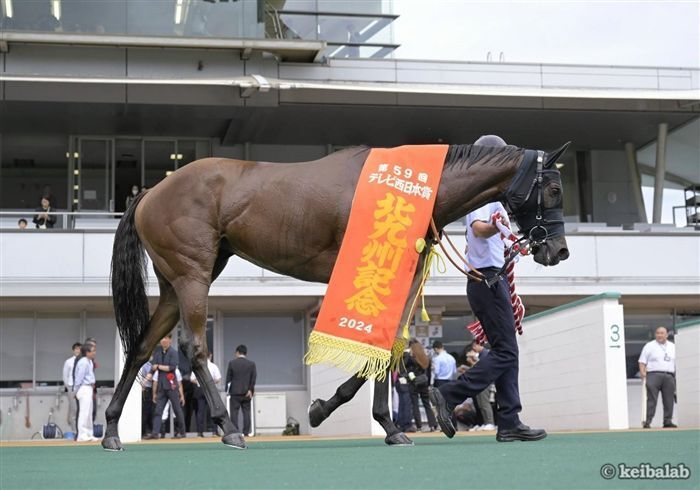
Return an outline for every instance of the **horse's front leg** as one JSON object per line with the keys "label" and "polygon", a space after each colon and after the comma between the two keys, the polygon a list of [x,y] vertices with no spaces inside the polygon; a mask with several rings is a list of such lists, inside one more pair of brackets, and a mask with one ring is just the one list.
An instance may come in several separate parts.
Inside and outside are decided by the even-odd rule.
{"label": "horse's front leg", "polygon": [[413,441],[397,428],[391,418],[389,408],[389,381],[390,373],[387,371],[387,375],[383,381],[375,380],[374,389],[374,396],[372,412],[373,417],[382,427],[385,431],[387,435],[384,442],[389,445],[408,446],[413,446]]}
{"label": "horse's front leg", "polygon": [[339,387],[333,397],[328,400],[315,399],[310,405],[308,410],[309,420],[311,427],[317,427],[334,412],[337,408],[351,400],[367,380],[354,375]]}

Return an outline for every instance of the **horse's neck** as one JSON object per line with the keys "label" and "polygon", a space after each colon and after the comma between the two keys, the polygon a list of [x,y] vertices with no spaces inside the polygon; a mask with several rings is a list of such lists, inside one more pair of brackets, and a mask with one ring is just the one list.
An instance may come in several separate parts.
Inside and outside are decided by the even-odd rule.
{"label": "horse's neck", "polygon": [[438,230],[489,202],[493,202],[501,199],[512,180],[522,160],[522,153],[518,153],[512,160],[497,166],[491,165],[487,162],[474,164],[465,169],[458,166],[447,166],[443,174],[436,201],[434,217]]}

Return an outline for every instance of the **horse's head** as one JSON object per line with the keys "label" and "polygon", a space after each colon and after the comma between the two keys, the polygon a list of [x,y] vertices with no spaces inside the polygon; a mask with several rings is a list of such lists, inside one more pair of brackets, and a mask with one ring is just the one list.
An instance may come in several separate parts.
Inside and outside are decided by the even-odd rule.
{"label": "horse's head", "polygon": [[563,207],[563,193],[560,173],[555,164],[571,143],[567,143],[556,151],[548,153],[542,151],[526,150],[524,160],[505,194],[506,205],[517,221],[521,233],[529,238],[535,261],[546,266],[555,265],[569,257],[569,253],[564,232]]}

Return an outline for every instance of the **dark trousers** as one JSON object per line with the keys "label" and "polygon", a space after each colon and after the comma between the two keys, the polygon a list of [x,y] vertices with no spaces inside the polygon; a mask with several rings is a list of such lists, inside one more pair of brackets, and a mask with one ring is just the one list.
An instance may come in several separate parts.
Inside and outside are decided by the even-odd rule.
{"label": "dark trousers", "polygon": [[474,313],[481,323],[491,348],[491,352],[455,381],[439,387],[441,393],[451,407],[458,405],[469,397],[473,398],[494,382],[496,387],[497,409],[499,428],[508,429],[517,426],[520,422],[518,414],[521,410],[518,383],[518,348],[514,326],[514,320],[507,282],[502,278],[490,288],[484,282],[469,281],[467,288],[469,302]]}
{"label": "dark trousers", "polygon": [[410,427],[411,423],[412,403],[408,385],[406,384],[402,384],[397,380],[396,388],[399,400],[398,415],[397,426],[401,431],[405,431]]}
{"label": "dark trousers", "polygon": [[157,397],[155,411],[153,418],[153,433],[156,434],[160,433],[163,412],[168,400],[170,401],[175,416],[176,432],[181,433],[185,433],[184,416],[180,403],[178,390],[174,389],[161,389],[163,388],[157,390]]}
{"label": "dark trousers", "polygon": [[425,389],[421,390],[410,389],[410,395],[413,412],[413,416],[417,428],[420,429],[422,426],[422,421],[419,404],[419,397],[422,402],[427,416],[429,427],[434,428],[438,426],[437,422],[430,403],[428,392],[427,386]]}
{"label": "dark trousers", "polygon": [[195,385],[188,379],[183,378],[182,381],[183,392],[185,400],[185,404],[183,409],[184,415],[184,420],[186,431],[190,431],[191,420],[193,415],[196,411],[197,403],[194,393]]}
{"label": "dark trousers", "polygon": [[152,388],[148,387],[143,389],[142,394],[142,434],[148,434],[152,433],[153,425],[153,419],[154,405],[152,399]]}
{"label": "dark trousers", "polygon": [[451,380],[441,379],[435,379],[433,382],[434,387],[437,388],[438,388],[451,382]]}
{"label": "dark trousers", "polygon": [[675,378],[672,374],[660,372],[648,372],[646,380],[647,400],[647,416],[646,423],[650,424],[655,414],[657,405],[658,395],[661,391],[664,412],[663,419],[663,424],[667,425],[672,423],[674,400],[674,395],[676,387],[675,382]]}
{"label": "dark trousers", "polygon": [[193,392],[195,403],[196,418],[197,432],[202,434],[206,429],[206,417],[208,408],[208,404],[206,400],[204,392],[201,387],[195,385]]}
{"label": "dark trousers", "polygon": [[244,395],[230,395],[229,407],[230,409],[230,417],[236,432],[241,432],[238,427],[238,417],[239,409],[242,410],[243,416],[243,429],[242,433],[246,435],[251,433],[251,400]]}

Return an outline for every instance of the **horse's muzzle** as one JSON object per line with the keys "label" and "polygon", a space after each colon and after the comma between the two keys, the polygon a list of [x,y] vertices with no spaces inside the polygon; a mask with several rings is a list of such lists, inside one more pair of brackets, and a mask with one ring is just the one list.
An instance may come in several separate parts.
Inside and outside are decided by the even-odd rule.
{"label": "horse's muzzle", "polygon": [[565,237],[561,236],[549,238],[546,242],[535,248],[534,255],[534,261],[542,265],[549,266],[557,265],[560,261],[567,260],[570,254],[567,245]]}

